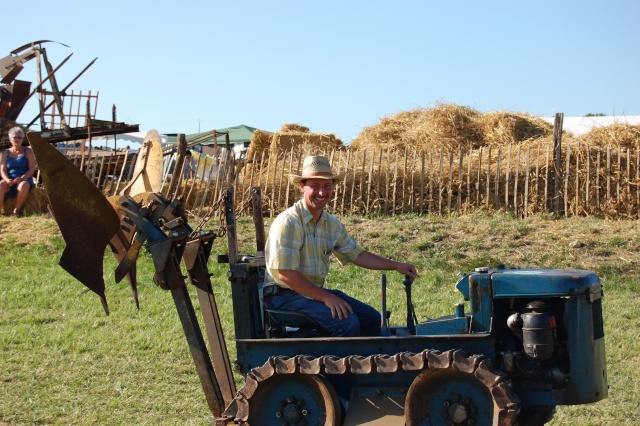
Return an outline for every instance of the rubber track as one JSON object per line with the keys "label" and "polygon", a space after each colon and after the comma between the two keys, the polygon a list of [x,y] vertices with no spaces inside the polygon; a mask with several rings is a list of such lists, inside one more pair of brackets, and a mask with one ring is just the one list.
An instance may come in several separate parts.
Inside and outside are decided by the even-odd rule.
{"label": "rubber track", "polygon": [[307,355],[300,355],[293,357],[282,356],[270,357],[262,366],[254,368],[247,375],[245,384],[238,392],[223,414],[223,418],[216,422],[216,425],[225,425],[233,421],[246,426],[249,414],[249,404],[260,383],[277,374],[321,374],[330,375],[350,373],[354,374],[391,373],[401,370],[443,369],[448,368],[475,375],[492,393],[497,411],[497,426],[514,426],[520,409],[519,400],[513,391],[511,382],[506,375],[496,370],[491,360],[481,355],[468,356],[463,350],[451,350],[443,352],[435,350],[425,350],[419,353],[404,352],[393,355],[351,356],[340,358],[333,356],[312,357]]}

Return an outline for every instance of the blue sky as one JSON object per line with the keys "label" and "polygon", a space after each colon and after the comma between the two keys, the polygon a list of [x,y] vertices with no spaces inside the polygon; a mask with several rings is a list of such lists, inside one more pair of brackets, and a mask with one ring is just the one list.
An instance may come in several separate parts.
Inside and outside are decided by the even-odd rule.
{"label": "blue sky", "polygon": [[[112,103],[117,106],[118,120],[163,133],[191,133],[243,124],[274,132],[284,123],[299,123],[318,133],[333,133],[347,142],[382,118],[406,110],[448,101],[484,111],[503,110],[549,117],[560,111],[568,117],[600,112],[609,115],[640,115],[640,44],[640,1],[376,1],[281,1],[120,1],[98,2],[61,0],[50,4],[34,0],[22,0],[5,6],[0,55],[4,56],[17,47],[35,40],[55,40],[71,47],[48,43],[44,45],[54,66],[72,52],[73,56],[56,75],[62,87],[96,57],[97,61],[71,88],[99,93],[97,118],[110,119]],[[31,121],[38,109],[33,99],[20,116],[21,121]],[[30,61],[20,79],[36,81],[35,61]]]}

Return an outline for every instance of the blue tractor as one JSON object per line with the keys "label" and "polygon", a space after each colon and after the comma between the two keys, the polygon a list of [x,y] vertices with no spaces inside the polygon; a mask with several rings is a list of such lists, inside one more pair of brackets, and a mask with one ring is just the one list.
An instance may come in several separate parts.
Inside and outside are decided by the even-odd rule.
{"label": "blue tractor", "polygon": [[[239,256],[232,251],[236,248],[232,198],[230,189],[226,200],[230,271],[234,309],[237,353],[236,370],[245,377],[245,384],[225,411],[225,415],[239,424],[294,425],[542,425],[551,419],[557,405],[587,404],[606,398],[608,392],[602,312],[602,287],[598,276],[591,271],[546,269],[479,268],[459,280],[456,287],[467,303],[457,303],[453,315],[421,322],[417,320],[411,299],[411,280],[404,280],[407,302],[406,326],[388,327],[385,303],[382,307],[383,336],[355,338],[324,337],[321,329],[303,315],[265,310],[260,300],[260,289],[264,272],[262,219],[260,209],[254,209],[257,240],[257,256]],[[386,299],[386,278],[381,278],[382,300]],[[259,189],[254,188],[254,196],[259,198]]]}
{"label": "blue tractor", "polygon": [[[128,277],[136,301],[135,262],[143,245],[150,252],[155,266],[154,283],[171,293],[209,406],[217,425],[290,426],[349,425],[542,425],[551,419],[558,405],[589,404],[608,397],[602,306],[603,289],[597,274],[583,270],[479,268],[461,278],[456,286],[465,301],[456,305],[452,315],[420,322],[413,309],[410,280],[404,280],[407,303],[406,326],[388,326],[386,306],[386,277],[381,276],[383,336],[375,337],[341,338],[329,337],[305,315],[267,310],[262,302],[265,239],[260,188],[251,188],[256,248],[255,255],[239,255],[233,189],[228,187],[205,219],[209,219],[217,208],[224,223],[217,233],[201,229],[206,220],[191,228],[179,197],[171,200],[156,192],[107,200],[85,176],[36,133],[27,134],[41,167],[52,209],[67,244],[59,264],[99,296],[107,313],[102,266],[104,248],[109,245],[119,263],[114,275],[117,281]],[[227,235],[229,254],[217,256],[219,262],[229,263],[228,276],[232,291],[237,360],[230,362],[207,264],[216,238]],[[187,278],[197,293],[201,316],[197,316],[188,291]],[[243,386],[236,391],[234,371],[242,376]],[[206,341],[199,322],[205,325]]]}

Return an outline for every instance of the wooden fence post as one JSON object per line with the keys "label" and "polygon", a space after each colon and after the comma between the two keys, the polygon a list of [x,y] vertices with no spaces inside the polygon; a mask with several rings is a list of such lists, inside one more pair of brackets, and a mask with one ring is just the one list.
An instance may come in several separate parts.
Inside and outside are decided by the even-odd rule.
{"label": "wooden fence post", "polygon": [[385,206],[384,210],[385,214],[388,214],[389,210],[388,211],[389,205],[389,197],[390,183],[389,178],[390,162],[390,158],[391,154],[390,149],[387,149],[387,166],[385,172],[385,201],[384,206]]}
{"label": "wooden fence post", "polygon": [[440,149],[439,167],[438,186],[438,215],[441,216],[442,214],[442,206],[443,184],[443,167],[444,149],[442,146]]}
{"label": "wooden fence post", "polygon": [[470,209],[471,205],[472,196],[471,195],[471,174],[472,164],[473,152],[473,148],[470,148],[468,157],[467,168],[467,178],[466,185],[467,189],[466,198],[466,209]]}
{"label": "wooden fence post", "polygon": [[361,205],[363,205],[363,211],[366,211],[366,201],[364,197],[364,184],[366,165],[367,153],[367,149],[364,149],[363,151],[362,170],[361,168],[360,184],[359,188],[360,194]]}
{"label": "wooden fence post", "polygon": [[450,214],[452,210],[451,209],[451,205],[453,190],[453,153],[453,149],[449,149],[449,171],[447,187],[447,213]]}
{"label": "wooden fence post", "polygon": [[344,214],[344,205],[346,196],[346,192],[347,186],[346,188],[347,182],[347,178],[346,180],[348,169],[349,171],[349,164],[351,152],[351,148],[347,151],[347,155],[345,167],[345,178],[342,184],[344,189],[341,206],[341,213]]}
{"label": "wooden fence post", "polygon": [[591,148],[587,143],[585,150],[586,154],[586,160],[587,175],[585,193],[585,211],[588,212],[590,211],[589,205],[590,195],[591,173],[590,174],[591,154],[590,156]]}
{"label": "wooden fence post", "polygon": [[607,147],[607,156],[606,179],[606,184],[607,192],[606,205],[607,209],[609,209],[611,204],[611,147],[609,144]]}
{"label": "wooden fence post", "polygon": [[376,195],[378,200],[382,199],[381,198],[380,189],[380,184],[382,180],[381,168],[382,166],[383,151],[385,151],[381,148],[380,147],[379,157],[378,174],[377,172],[378,179],[377,177],[376,191]]}
{"label": "wooden fence post", "polygon": [[546,173],[544,191],[544,207],[545,211],[554,210],[550,203],[548,194],[549,190],[549,183],[551,178],[550,165],[549,166],[550,160],[550,146],[547,144],[546,161],[545,169]]}
{"label": "wooden fence post", "polygon": [[526,218],[528,214],[528,200],[529,188],[530,166],[530,147],[527,147],[527,153],[525,171],[525,190],[524,197],[523,214]]}
{"label": "wooden fence post", "polygon": [[492,146],[490,145],[489,147],[487,163],[486,184],[486,195],[485,206],[488,210],[490,203],[490,199],[491,177],[491,168],[492,150]]}
{"label": "wooden fence post", "polygon": [[359,150],[356,150],[355,153],[354,158],[353,171],[353,175],[351,187],[350,199],[349,206],[351,212],[353,210],[354,198],[354,194],[357,175],[358,162]]}
{"label": "wooden fence post", "polygon": [[483,150],[483,146],[480,146],[479,150],[478,163],[478,168],[477,172],[475,188],[476,190],[476,200],[475,207],[478,208],[480,207],[480,202],[481,184],[482,162]]}
{"label": "wooden fence post", "polygon": [[595,168],[596,172],[596,183],[595,187],[596,201],[596,213],[600,213],[600,177],[601,152],[599,147],[596,147],[597,152],[596,159],[596,164]]}
{"label": "wooden fence post", "polygon": [[456,213],[459,215],[461,212],[462,198],[462,185],[463,167],[464,147],[460,147],[459,155],[458,174],[458,193],[457,198]]}
{"label": "wooden fence post", "polygon": [[568,216],[568,200],[570,169],[571,146],[567,144],[566,151],[567,149],[566,158],[567,156],[566,163],[566,173],[564,183],[563,193],[564,205],[564,217]]}
{"label": "wooden fence post", "polygon": [[518,193],[519,171],[521,158],[520,157],[521,152],[520,145],[518,145],[517,150],[517,159],[515,163],[516,171],[515,169],[514,189],[513,193],[514,193],[513,197],[514,211],[515,217],[519,217],[518,214],[518,209],[519,205],[518,200]]}
{"label": "wooden fence post", "polygon": [[620,190],[622,177],[622,167],[621,148],[622,147],[618,146],[618,157],[616,185],[616,212],[620,212]]}
{"label": "wooden fence post", "polygon": [[626,156],[627,158],[627,180],[626,178],[627,186],[627,192],[626,196],[627,202],[627,213],[631,218],[632,209],[631,186],[631,179],[630,156],[630,150],[631,149],[627,148]]}
{"label": "wooden fence post", "polygon": [[370,197],[372,185],[373,174],[373,170],[375,159],[375,150],[374,148],[371,157],[370,165],[368,173],[367,191],[366,202],[366,211],[367,215],[370,211]]}
{"label": "wooden fence post", "polygon": [[636,218],[640,217],[640,146],[639,144],[636,148],[636,204]]}
{"label": "wooden fence post", "polygon": [[510,172],[511,150],[511,145],[510,143],[508,147],[507,158],[506,172],[505,185],[505,208],[507,208],[508,210],[509,204],[509,192],[510,176]]}
{"label": "wooden fence post", "polygon": [[[534,206],[537,211],[537,207],[539,207],[540,199],[539,192],[540,170],[540,145],[539,143],[537,147],[536,166],[536,170],[535,174],[536,178],[535,191],[535,200],[536,202]],[[546,212],[546,207],[545,210]]]}
{"label": "wooden fence post", "polygon": [[414,180],[415,168],[417,160],[417,149],[414,149],[414,156],[413,161],[411,165],[410,182],[411,182],[410,189],[410,211],[411,213],[415,213],[415,206],[414,185]]}
{"label": "wooden fence post", "polygon": [[396,197],[398,182],[398,165],[399,155],[398,150],[395,151],[396,157],[394,173],[393,193],[392,210],[392,215],[395,215],[396,211],[395,207],[396,205]]}
{"label": "wooden fence post", "polygon": [[556,113],[555,116],[553,132],[554,160],[554,192],[553,196],[554,204],[554,213],[558,214],[561,213],[561,206],[562,168],[562,153],[561,146],[563,122],[564,113]]}
{"label": "wooden fence post", "polygon": [[579,172],[580,144],[578,144],[576,150],[576,160],[575,165],[576,163],[575,170],[576,170],[575,177],[575,195],[574,200],[575,205],[574,210],[574,214],[578,214],[579,210],[579,177],[580,173]]}
{"label": "wooden fence post", "polygon": [[[335,213],[336,212],[338,197],[339,192],[340,194],[340,188],[344,186],[343,182],[339,183],[335,188],[336,193],[334,195],[333,212]],[[336,174],[339,175],[341,170],[342,156],[342,151],[340,151],[338,161]],[[345,175],[346,173],[346,167],[345,169]]]}
{"label": "wooden fence post", "polygon": [[405,214],[405,198],[403,194],[406,192],[406,185],[405,187],[407,176],[408,151],[408,146],[405,146],[404,154],[403,177],[401,180],[395,182],[398,186],[398,182],[401,182],[401,190],[400,194],[401,198],[401,214]]}
{"label": "wooden fence post", "polygon": [[433,197],[433,181],[434,159],[434,153],[433,148],[431,148],[430,153],[430,158],[429,179],[429,189],[428,208],[427,212],[431,214],[431,208]]}
{"label": "wooden fence post", "polygon": [[498,149],[497,161],[496,170],[495,184],[494,195],[494,208],[497,212],[500,207],[499,192],[499,188],[500,176],[501,166],[502,149],[501,145]]}

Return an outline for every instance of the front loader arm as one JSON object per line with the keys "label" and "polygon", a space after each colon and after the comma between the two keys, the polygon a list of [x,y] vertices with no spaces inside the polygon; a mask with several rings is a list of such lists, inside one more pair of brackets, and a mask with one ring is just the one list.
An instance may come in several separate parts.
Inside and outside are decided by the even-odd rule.
{"label": "front loader arm", "polygon": [[[91,181],[38,133],[32,131],[27,135],[36,156],[54,216],[67,244],[59,264],[99,296],[107,313],[103,272],[103,259],[106,246],[110,245],[119,264],[116,270],[116,282],[126,276],[130,279],[137,305],[137,293],[135,285],[135,263],[143,245],[151,255],[155,269],[154,280],[157,285],[171,292],[210,410],[216,418],[220,418],[226,405],[230,404],[235,395],[235,384],[207,266],[215,235],[210,232],[194,232],[187,222],[187,217],[180,198],[170,201],[159,193],[146,193],[105,198]],[[191,301],[180,265],[183,259],[191,282],[196,288],[214,362],[209,353]]]}

